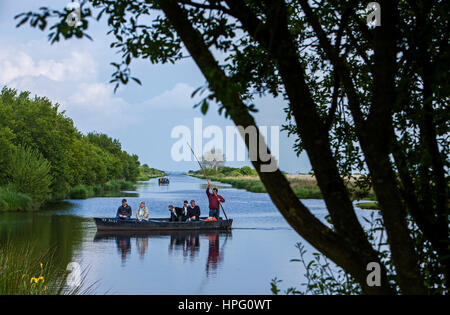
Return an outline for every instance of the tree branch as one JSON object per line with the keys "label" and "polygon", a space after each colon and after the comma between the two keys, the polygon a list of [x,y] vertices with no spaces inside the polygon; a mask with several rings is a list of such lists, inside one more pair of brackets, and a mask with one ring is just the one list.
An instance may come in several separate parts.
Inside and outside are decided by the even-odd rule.
{"label": "tree branch", "polygon": [[[369,293],[392,293],[384,277],[382,287],[369,287],[366,283],[366,260],[362,258],[359,252],[344,239],[321,223],[296,197],[285,178],[279,170],[273,173],[261,172],[260,167],[262,162],[258,159],[252,162],[274,203],[282,214],[298,233],[315,247],[349,272],[360,282],[364,290]],[[254,119],[248,112],[247,108],[234,88],[234,83],[226,76],[206,46],[200,33],[192,27],[185,13],[174,0],[159,0],[158,3],[183,41],[192,56],[209,83],[210,87],[217,97],[230,111],[230,116],[236,124],[244,127],[255,125]],[[248,140],[244,139],[248,145]]]}

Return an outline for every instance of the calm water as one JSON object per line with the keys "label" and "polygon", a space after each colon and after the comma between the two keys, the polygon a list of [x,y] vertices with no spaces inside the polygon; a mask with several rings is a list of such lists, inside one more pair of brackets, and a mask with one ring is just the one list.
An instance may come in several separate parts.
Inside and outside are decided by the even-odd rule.
{"label": "calm water", "polygon": [[[299,264],[289,260],[299,257],[295,244],[303,241],[278,212],[267,194],[258,194],[219,185],[219,191],[226,200],[224,206],[228,216],[234,220],[232,233],[214,232],[188,232],[137,234],[122,233],[110,234],[97,233],[92,217],[113,217],[122,197],[106,197],[83,200],[71,200],[37,213],[0,213],[0,242],[10,238],[18,247],[33,242],[40,250],[55,246],[58,262],[62,267],[73,261],[79,263],[82,269],[89,268],[85,284],[96,282],[96,293],[131,294],[270,294],[270,281],[275,277],[283,280],[281,287],[299,286],[304,282],[304,271]],[[181,207],[183,200],[195,199],[202,210],[202,215],[207,215],[207,198],[205,192],[206,186],[203,180],[181,175],[173,175],[169,186],[158,186],[156,179],[138,185],[136,192],[125,192],[134,214],[139,201],[145,201],[150,210],[151,217],[167,217],[169,203]],[[322,220],[326,214],[323,200],[304,200],[305,204]],[[370,212],[362,212],[365,216]]]}

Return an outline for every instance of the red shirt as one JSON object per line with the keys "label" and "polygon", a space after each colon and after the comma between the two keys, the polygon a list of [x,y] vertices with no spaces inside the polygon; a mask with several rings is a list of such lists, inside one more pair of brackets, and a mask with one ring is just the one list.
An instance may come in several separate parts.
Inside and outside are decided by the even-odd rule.
{"label": "red shirt", "polygon": [[219,203],[218,198],[220,201],[221,202],[225,202],[225,199],[220,195],[215,196],[214,194],[209,191],[209,187],[205,190],[209,200],[209,209],[214,209],[219,210]]}

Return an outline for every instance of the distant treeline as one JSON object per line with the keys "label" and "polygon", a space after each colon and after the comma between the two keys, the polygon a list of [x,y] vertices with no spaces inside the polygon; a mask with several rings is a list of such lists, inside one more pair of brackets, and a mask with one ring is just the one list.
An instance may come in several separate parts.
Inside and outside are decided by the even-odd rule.
{"label": "distant treeline", "polygon": [[0,210],[15,210],[38,209],[45,201],[62,199],[70,197],[72,189],[76,188],[74,192],[86,187],[94,187],[98,190],[104,187],[120,187],[124,185],[111,185],[120,181],[135,182],[144,172],[137,155],[131,155],[122,149],[119,140],[110,138],[106,135],[93,132],[86,135],[81,134],[74,126],[73,121],[60,110],[58,105],[43,97],[30,97],[30,93],[26,92],[19,93],[15,90],[4,87],[0,95]]}
{"label": "distant treeline", "polygon": [[167,173],[163,171],[154,168],[150,168],[147,164],[143,164],[140,168],[140,174],[137,180],[142,181],[147,181],[152,178],[162,177],[167,175]]}
{"label": "distant treeline", "polygon": [[[224,166],[217,167],[217,171],[215,168],[205,168],[204,170],[207,176],[216,176],[221,177],[228,176],[232,177],[247,176],[256,176],[258,175],[256,171],[252,168],[248,166],[245,166],[241,168],[237,168]],[[196,175],[203,175],[203,171],[201,170],[193,171],[195,170],[191,170],[187,173],[189,174]]]}

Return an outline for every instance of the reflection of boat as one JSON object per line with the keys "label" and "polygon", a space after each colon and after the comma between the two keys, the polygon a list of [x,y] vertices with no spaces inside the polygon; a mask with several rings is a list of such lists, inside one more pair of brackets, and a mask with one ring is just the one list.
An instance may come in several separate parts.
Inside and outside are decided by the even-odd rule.
{"label": "reflection of boat", "polygon": [[[131,248],[132,240],[135,239],[137,252],[142,260],[147,252],[151,238],[170,238],[169,243],[169,252],[173,254],[182,254],[183,257],[195,258],[200,248],[200,243],[208,240],[208,256],[206,264],[206,277],[216,272],[218,265],[223,261],[223,249],[227,239],[232,235],[231,231],[208,231],[192,230],[188,231],[97,231],[93,242],[114,241],[124,264],[131,253]],[[225,243],[220,244],[219,240],[220,236],[225,237]]]}
{"label": "reflection of boat", "polygon": [[207,237],[217,235],[232,235],[231,231],[197,231],[192,231],[97,231],[94,238],[94,242],[105,240],[116,240],[122,238],[157,238],[167,236],[169,236],[174,239],[183,239],[189,236],[192,237],[205,236]]}
{"label": "reflection of boat", "polygon": [[168,178],[166,177],[161,177],[163,178],[159,178],[158,181],[159,185],[168,185],[170,182]]}
{"label": "reflection of boat", "polygon": [[168,219],[152,218],[147,221],[138,221],[134,219],[130,220],[120,220],[113,218],[94,218],[98,231],[149,231],[172,230],[231,230],[233,219],[224,220],[220,219],[217,221],[204,221],[202,217],[200,221],[188,222],[170,222]]}

